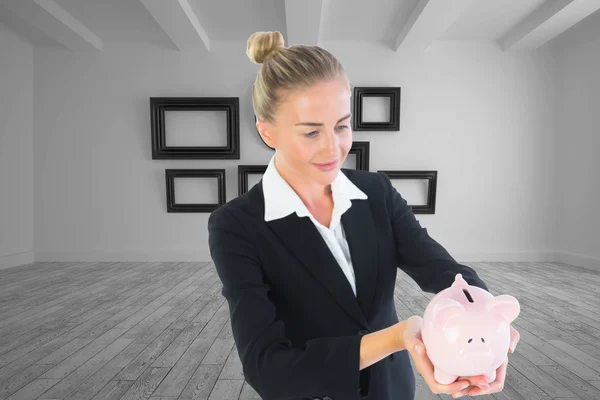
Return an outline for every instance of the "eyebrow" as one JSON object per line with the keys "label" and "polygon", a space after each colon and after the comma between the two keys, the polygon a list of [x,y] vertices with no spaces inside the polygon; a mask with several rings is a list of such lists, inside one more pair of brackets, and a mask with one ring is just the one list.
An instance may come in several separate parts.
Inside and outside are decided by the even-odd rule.
{"label": "eyebrow", "polygon": [[[300,125],[313,126],[324,126],[324,124],[323,123],[309,122],[301,122],[294,125],[296,126]],[[351,113],[339,119],[337,122],[338,123],[350,117],[351,117],[352,114]]]}

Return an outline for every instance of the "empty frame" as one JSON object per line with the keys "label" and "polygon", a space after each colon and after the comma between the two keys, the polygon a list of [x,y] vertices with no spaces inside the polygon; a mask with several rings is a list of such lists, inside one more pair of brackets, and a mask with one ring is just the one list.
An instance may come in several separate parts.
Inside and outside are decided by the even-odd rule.
{"label": "empty frame", "polygon": [[[414,214],[435,214],[437,181],[437,171],[402,171],[380,170],[377,173],[384,173],[392,180],[396,179],[411,180],[424,180],[427,185],[427,189],[425,191],[426,204],[411,204],[407,201],[411,207]],[[402,194],[402,198],[406,198],[404,194]]]}
{"label": "empty frame", "polygon": [[265,172],[268,166],[266,165],[238,165],[238,195],[241,195],[247,192],[251,187],[249,184],[249,180],[250,176],[254,174],[262,176]]}
{"label": "empty frame", "polygon": [[[152,159],[240,159],[239,108],[239,97],[150,97],[152,151]],[[181,111],[191,112],[210,111],[223,111],[225,118],[219,122],[224,125],[222,130],[225,137],[220,140],[224,145],[210,146],[206,145],[172,146],[167,145],[167,127],[165,112],[178,111],[172,115],[181,115]],[[187,124],[193,128],[192,134],[199,138],[212,132],[210,127],[199,124]],[[222,129],[212,129],[216,131]]]}
{"label": "empty frame", "polygon": [[[165,169],[166,190],[167,212],[211,212],[215,210],[226,202],[226,192],[225,169]],[[213,202],[177,203],[176,195],[175,178],[216,178],[216,185],[215,189],[217,194],[217,201]]]}
{"label": "empty frame", "polygon": [[365,171],[369,171],[369,165],[370,143],[367,141],[355,141],[352,145],[351,149],[348,153],[355,155],[356,159],[356,165],[355,169]]}
{"label": "empty frame", "polygon": [[[354,131],[400,131],[400,105],[401,87],[354,87],[353,94],[353,116],[352,118]],[[377,103],[377,98],[384,100],[384,105],[370,103]]]}

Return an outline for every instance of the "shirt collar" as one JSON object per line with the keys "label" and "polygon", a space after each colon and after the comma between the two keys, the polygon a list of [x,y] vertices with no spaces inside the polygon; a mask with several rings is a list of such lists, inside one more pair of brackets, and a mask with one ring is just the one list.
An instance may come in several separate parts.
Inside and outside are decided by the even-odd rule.
{"label": "shirt collar", "polygon": [[[295,212],[300,217],[308,216],[313,218],[301,199],[288,183],[283,178],[279,173],[274,162],[275,157],[273,154],[262,179],[262,185],[265,202],[265,221],[269,221],[285,217]],[[367,195],[357,187],[350,180],[342,171],[338,171],[338,174],[331,185],[334,204],[334,221],[337,210],[338,218],[351,206],[351,200],[356,199],[367,199]]]}

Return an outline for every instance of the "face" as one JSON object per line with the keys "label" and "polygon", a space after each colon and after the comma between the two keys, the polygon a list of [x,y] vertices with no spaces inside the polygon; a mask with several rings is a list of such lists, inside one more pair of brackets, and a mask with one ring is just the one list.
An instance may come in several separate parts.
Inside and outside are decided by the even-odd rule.
{"label": "face", "polygon": [[[282,176],[299,184],[327,186],[335,179],[352,146],[352,138],[350,109],[351,93],[345,80],[336,80],[317,84],[310,88],[287,93],[278,111],[274,125],[259,119],[256,125],[264,141],[276,150],[275,160],[277,168]],[[322,164],[334,162],[330,165],[321,165]]]}

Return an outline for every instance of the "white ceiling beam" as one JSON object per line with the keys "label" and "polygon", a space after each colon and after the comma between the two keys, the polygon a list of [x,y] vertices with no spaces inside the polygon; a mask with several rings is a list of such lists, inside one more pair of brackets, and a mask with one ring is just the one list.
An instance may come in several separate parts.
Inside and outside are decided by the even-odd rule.
{"label": "white ceiling beam", "polygon": [[551,0],[544,3],[499,40],[499,44],[504,51],[513,50],[530,49],[534,49],[549,41],[594,12],[600,9],[600,0]]}
{"label": "white ceiling beam", "polygon": [[395,52],[407,48],[415,49],[419,52],[426,51],[433,41],[439,38],[450,26],[463,13],[473,4],[475,0],[419,0],[417,4],[396,40],[395,47]]}
{"label": "white ceiling beam", "polygon": [[285,0],[286,27],[287,33],[286,47],[296,44],[309,45],[314,46],[318,45],[322,12],[323,0],[317,0],[309,1],[303,0]]}
{"label": "white ceiling beam", "polygon": [[141,2],[161,27],[177,48],[181,51],[185,51],[203,47],[210,51],[210,40],[197,15],[190,4],[190,0],[140,0]]}
{"label": "white ceiling beam", "polygon": [[52,0],[3,0],[1,4],[57,42],[66,48],[73,51],[103,51],[103,41],[83,24],[55,2]]}

